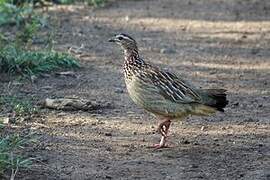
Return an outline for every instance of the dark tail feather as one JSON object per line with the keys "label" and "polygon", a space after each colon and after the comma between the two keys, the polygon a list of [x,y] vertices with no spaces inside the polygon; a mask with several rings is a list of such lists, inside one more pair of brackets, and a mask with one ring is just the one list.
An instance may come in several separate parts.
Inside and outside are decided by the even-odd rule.
{"label": "dark tail feather", "polygon": [[213,107],[222,112],[224,112],[224,108],[225,108],[229,101],[226,98],[226,90],[222,89],[205,89],[205,91],[210,98],[212,98],[212,100],[205,104],[211,107]]}

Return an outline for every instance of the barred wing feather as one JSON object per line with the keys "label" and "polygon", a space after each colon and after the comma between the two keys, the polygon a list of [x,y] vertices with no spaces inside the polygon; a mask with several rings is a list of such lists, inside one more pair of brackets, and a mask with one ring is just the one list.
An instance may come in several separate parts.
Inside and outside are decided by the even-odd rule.
{"label": "barred wing feather", "polygon": [[152,67],[149,70],[151,79],[154,85],[158,88],[159,88],[160,94],[166,99],[176,103],[184,103],[201,102],[201,98],[197,93],[197,92],[190,87],[182,80],[174,74],[171,73],[166,71],[162,71],[156,68]]}

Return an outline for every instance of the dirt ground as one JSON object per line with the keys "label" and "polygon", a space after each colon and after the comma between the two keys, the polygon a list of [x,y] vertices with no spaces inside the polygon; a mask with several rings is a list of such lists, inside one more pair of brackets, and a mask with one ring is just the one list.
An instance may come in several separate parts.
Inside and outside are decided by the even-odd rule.
{"label": "dirt ground", "polygon": [[[28,152],[32,156],[41,159],[29,170],[22,171],[18,174],[17,179],[90,179],[161,179],[172,180],[187,179],[270,180],[270,174],[270,53],[270,0],[170,0],[120,1],[110,2],[106,7],[97,9],[81,6],[57,6],[49,8],[49,14],[57,23],[56,30],[55,49],[65,51],[71,48],[71,52],[80,59],[83,68],[75,72],[76,77],[50,75],[40,78],[33,84],[14,85],[12,90],[22,95],[36,97],[39,101],[49,97],[78,97],[97,101],[103,103],[110,103],[111,107],[92,112],[68,112],[48,110],[44,109],[42,115],[22,124],[24,131],[36,132],[41,142]],[[160,137],[155,131],[159,121],[135,105],[128,96],[125,88],[122,71],[123,55],[119,47],[106,42],[112,35],[120,32],[128,33],[137,40],[141,54],[147,61],[176,72],[199,87],[212,88],[224,88],[228,90],[228,98],[230,102],[225,113],[218,113],[210,117],[189,117],[185,122],[173,122],[169,142],[172,148],[157,150],[147,148],[158,141]],[[1,82],[4,88],[8,82]]]}

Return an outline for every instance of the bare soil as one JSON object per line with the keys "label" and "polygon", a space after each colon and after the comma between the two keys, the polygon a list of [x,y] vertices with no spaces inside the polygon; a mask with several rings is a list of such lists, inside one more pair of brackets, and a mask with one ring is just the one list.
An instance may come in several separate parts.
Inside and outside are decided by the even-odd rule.
{"label": "bare soil", "polygon": [[[270,174],[270,48],[270,1],[266,0],[169,0],[155,0],[125,1],[121,0],[110,3],[104,8],[95,9],[78,5],[50,7],[48,13],[56,22],[55,49],[63,51],[70,51],[79,58],[83,68],[75,72],[76,76],[59,76],[53,75],[41,77],[33,84],[29,83],[13,85],[12,92],[25,96],[33,96],[39,101],[54,97],[76,97],[111,104],[110,107],[90,112],[42,110],[42,114],[21,124],[22,130],[34,132],[38,135],[40,143],[33,148],[29,148],[29,155],[41,159],[29,170],[22,171],[18,174],[17,179],[123,179],[221,179],[270,180]],[[158,142],[160,137],[155,131],[159,121],[135,105],[128,96],[124,84],[122,72],[123,55],[118,46],[107,43],[107,39],[119,32],[128,33],[137,40],[141,54],[147,61],[179,73],[185,79],[200,87],[211,88],[224,88],[228,90],[228,98],[230,102],[225,113],[218,113],[210,117],[189,117],[185,122],[173,122],[168,143],[173,147],[160,150],[149,149],[148,146]],[[2,87],[7,87],[8,82],[1,82]]]}

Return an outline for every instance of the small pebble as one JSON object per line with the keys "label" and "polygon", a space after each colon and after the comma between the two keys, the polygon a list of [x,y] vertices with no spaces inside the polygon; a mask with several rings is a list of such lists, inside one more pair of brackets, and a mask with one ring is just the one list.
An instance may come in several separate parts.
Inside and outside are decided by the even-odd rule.
{"label": "small pebble", "polygon": [[57,117],[66,116],[68,114],[64,112],[61,112],[57,114]]}
{"label": "small pebble", "polygon": [[50,78],[51,76],[51,75],[46,73],[42,73],[41,75],[40,73],[40,77],[46,78]]}
{"label": "small pebble", "polygon": [[107,147],[106,150],[107,151],[112,151],[112,148],[111,147]]}
{"label": "small pebble", "polygon": [[106,135],[104,136],[112,136],[112,133],[108,132],[104,134]]}
{"label": "small pebble", "polygon": [[125,18],[126,21],[129,21],[130,19],[129,15],[128,17],[127,15]]}
{"label": "small pebble", "polygon": [[254,121],[253,118],[249,117],[246,121],[247,122],[253,122]]}
{"label": "small pebble", "polygon": [[211,71],[208,73],[212,75],[217,73],[217,71]]}
{"label": "small pebble", "polygon": [[97,122],[92,122],[91,124],[92,126],[96,126],[97,124]]}
{"label": "small pebble", "polygon": [[123,93],[125,91],[121,88],[116,88],[115,91],[115,93]]}
{"label": "small pebble", "polygon": [[97,120],[97,124],[105,124],[105,122],[100,120]]}
{"label": "small pebble", "polygon": [[162,48],[161,50],[160,48],[160,53],[165,54],[171,54],[176,52],[174,49],[170,48]]}
{"label": "small pebble", "polygon": [[185,140],[184,139],[183,144],[189,144],[191,143],[187,140]]}
{"label": "small pebble", "polygon": [[8,124],[10,120],[8,117],[4,117],[2,122],[4,123],[2,124]]}
{"label": "small pebble", "polygon": [[106,175],[105,178],[108,179],[112,179],[112,177],[108,175]]}
{"label": "small pebble", "polygon": [[202,126],[201,129],[201,131],[204,131],[205,130],[205,126]]}
{"label": "small pebble", "polygon": [[35,82],[36,81],[38,77],[34,75],[32,75],[30,76],[31,82]]}
{"label": "small pebble", "polygon": [[49,90],[54,88],[51,86],[44,86],[42,87],[41,88],[41,89],[45,90]]}
{"label": "small pebble", "polygon": [[200,166],[193,164],[188,167],[192,168],[198,168]]}

